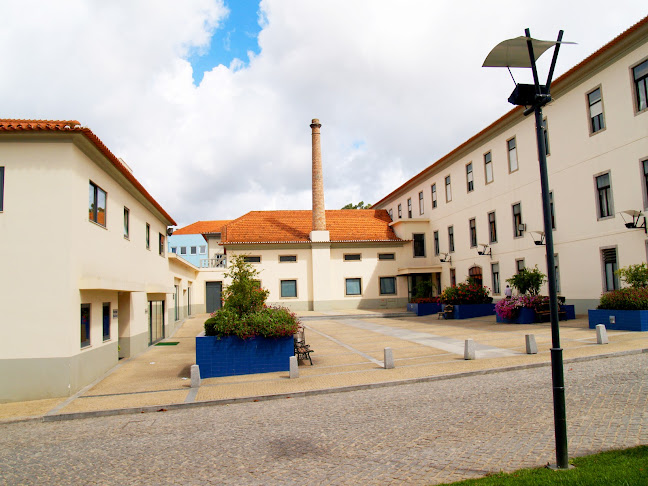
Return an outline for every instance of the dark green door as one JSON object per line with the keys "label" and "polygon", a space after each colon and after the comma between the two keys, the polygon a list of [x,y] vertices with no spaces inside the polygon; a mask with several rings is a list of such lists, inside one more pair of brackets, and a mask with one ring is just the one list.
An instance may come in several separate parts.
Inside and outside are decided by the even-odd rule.
{"label": "dark green door", "polygon": [[206,282],[206,312],[211,313],[221,308],[222,282]]}

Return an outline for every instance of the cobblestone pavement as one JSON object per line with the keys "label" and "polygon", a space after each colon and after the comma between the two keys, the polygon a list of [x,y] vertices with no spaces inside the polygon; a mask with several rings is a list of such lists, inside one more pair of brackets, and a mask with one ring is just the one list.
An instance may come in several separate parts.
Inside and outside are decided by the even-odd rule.
{"label": "cobblestone pavement", "polygon": [[[35,422],[13,423],[0,426],[0,484],[100,484],[104,485],[177,484],[190,485],[213,484],[259,485],[264,484],[434,484],[555,462],[550,368],[546,367],[391,387],[290,399],[233,404],[137,415],[118,416],[49,423]],[[565,368],[569,449],[571,456],[584,455],[603,450],[648,444],[648,354],[634,355],[567,364]]]}

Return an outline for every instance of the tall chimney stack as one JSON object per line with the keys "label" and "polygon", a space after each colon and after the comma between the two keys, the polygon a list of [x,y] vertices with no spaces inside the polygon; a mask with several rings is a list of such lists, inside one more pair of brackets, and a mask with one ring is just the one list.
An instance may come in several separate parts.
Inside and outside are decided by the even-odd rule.
{"label": "tall chimney stack", "polygon": [[323,177],[320,141],[320,129],[321,125],[318,119],[313,119],[310,126],[312,130],[312,207],[313,231],[326,231],[325,206],[324,200]]}

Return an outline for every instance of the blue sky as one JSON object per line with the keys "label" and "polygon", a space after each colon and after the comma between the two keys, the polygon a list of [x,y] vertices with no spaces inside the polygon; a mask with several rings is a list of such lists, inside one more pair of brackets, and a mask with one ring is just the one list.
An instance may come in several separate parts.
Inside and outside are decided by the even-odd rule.
{"label": "blue sky", "polygon": [[189,59],[193,69],[194,84],[198,85],[201,81],[205,72],[220,64],[229,66],[232,60],[236,58],[240,59],[246,66],[249,62],[248,51],[252,51],[256,54],[260,53],[257,39],[261,28],[259,24],[259,0],[231,0],[223,2],[229,11],[228,15],[215,31],[212,37],[208,51],[192,55]]}

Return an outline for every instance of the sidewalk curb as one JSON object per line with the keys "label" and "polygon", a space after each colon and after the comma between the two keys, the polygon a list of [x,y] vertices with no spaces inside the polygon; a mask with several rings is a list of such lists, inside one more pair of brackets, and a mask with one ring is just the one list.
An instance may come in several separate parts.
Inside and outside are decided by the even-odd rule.
{"label": "sidewalk curb", "polygon": [[[304,398],[313,396],[389,387],[461,378],[498,373],[524,370],[551,366],[551,362],[544,362],[498,368],[492,368],[451,374],[423,377],[334,388],[293,392],[270,395],[264,395],[206,401],[186,403],[178,403],[152,406],[105,410],[40,416],[0,421],[0,425],[33,421],[52,422],[142,413],[160,412],[201,407],[265,401],[281,399]],[[606,354],[565,359],[563,363],[574,363],[634,355],[648,353],[648,348],[643,349],[622,351]]]}

